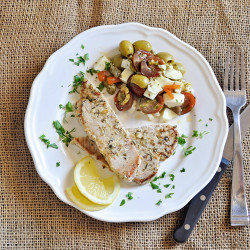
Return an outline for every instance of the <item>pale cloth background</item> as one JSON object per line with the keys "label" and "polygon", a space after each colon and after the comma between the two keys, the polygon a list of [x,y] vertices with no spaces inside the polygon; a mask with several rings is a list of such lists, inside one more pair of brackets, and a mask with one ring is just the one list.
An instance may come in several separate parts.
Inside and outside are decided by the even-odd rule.
{"label": "pale cloth background", "polygon": [[[168,1],[110,0],[53,0],[35,1],[1,0],[0,7],[0,107],[0,249],[7,249],[159,249],[247,249],[250,245],[250,227],[230,227],[230,196],[231,168],[228,169],[189,240],[186,244],[178,244],[173,241],[172,236],[173,231],[180,221],[183,210],[175,212],[155,221],[147,223],[131,223],[115,224],[101,222],[88,217],[75,209],[58,200],[52,191],[41,179],[36,172],[33,162],[25,141],[23,123],[32,83],[37,74],[41,71],[45,62],[50,55],[65,44],[76,35],[83,31],[95,26],[107,24],[115,24],[127,22],[139,22],[147,25],[166,29],[194,47],[202,53],[211,65],[220,83],[222,84],[226,51],[229,46],[244,46],[246,52],[248,99],[249,101],[250,44],[249,40],[250,18],[250,4],[249,0],[228,1],[224,0],[213,1],[189,0]],[[243,142],[246,190],[249,202],[250,198],[250,171],[249,167],[250,149],[250,136],[249,131]]]}

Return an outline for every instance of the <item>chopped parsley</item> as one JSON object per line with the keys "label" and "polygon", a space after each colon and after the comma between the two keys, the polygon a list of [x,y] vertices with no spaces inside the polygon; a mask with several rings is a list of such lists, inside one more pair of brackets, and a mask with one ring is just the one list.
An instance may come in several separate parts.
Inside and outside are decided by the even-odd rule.
{"label": "chopped parsley", "polygon": [[162,193],[162,189],[161,191],[160,187],[157,191],[158,193]]}
{"label": "chopped parsley", "polygon": [[159,189],[159,186],[156,184],[152,182],[150,182],[152,189]]}
{"label": "chopped parsley", "polygon": [[78,89],[79,85],[80,87],[84,79],[84,74],[81,70],[80,73],[78,75],[74,75],[73,88],[69,93],[70,94],[75,93],[75,92],[79,93],[77,89]]}
{"label": "chopped parsley", "polygon": [[192,137],[198,137],[198,136],[202,139],[204,135],[208,134],[208,132],[204,131],[205,132],[200,132],[200,133],[196,130],[194,130],[193,133]]}
{"label": "chopped parsley", "polygon": [[105,60],[105,70],[108,70],[106,71],[110,70],[111,66],[111,62],[106,62]]}
{"label": "chopped parsley", "polygon": [[166,187],[164,188],[168,188],[171,184],[167,184],[163,186]]}
{"label": "chopped parsley", "polygon": [[83,50],[85,48],[83,44],[82,43],[81,47]]}
{"label": "chopped parsley", "polygon": [[208,134],[210,132],[203,131],[205,132],[200,132],[199,137],[200,135],[201,140],[202,139],[204,135]]}
{"label": "chopped parsley", "polygon": [[186,143],[185,137],[186,139],[187,137],[187,136],[183,134],[182,133],[181,137],[178,137],[178,144],[182,146]]}
{"label": "chopped parsley", "polygon": [[39,138],[46,144],[47,148],[51,147],[52,148],[58,149],[58,146],[54,143],[51,144],[49,139],[46,139],[46,137],[43,133]]}
{"label": "chopped parsley", "polygon": [[126,196],[128,199],[128,200],[132,200],[133,199],[132,194],[130,191]]}
{"label": "chopped parsley", "polygon": [[201,122],[203,120],[201,119],[197,122]]}
{"label": "chopped parsley", "polygon": [[162,202],[161,198],[160,200],[155,204],[159,206]]}
{"label": "chopped parsley", "polygon": [[173,174],[169,174],[170,180],[173,181],[174,181],[175,175]]}
{"label": "chopped parsley", "polygon": [[[182,146],[184,151],[184,156],[186,157],[188,155],[192,154],[192,153],[196,148],[197,147],[190,146],[187,148],[184,147],[184,145],[186,142],[185,138],[187,138],[187,136],[182,134],[182,136],[180,137],[178,137],[178,144]],[[198,131],[193,131],[193,137],[197,135]]]}
{"label": "chopped parsley", "polygon": [[198,130],[194,130],[193,133],[192,137],[198,137],[199,133],[198,134]]}
{"label": "chopped parsley", "polygon": [[120,206],[123,206],[125,203],[125,199],[123,199],[120,204]]}
{"label": "chopped parsley", "polygon": [[63,143],[65,143],[68,148],[68,146],[69,144],[74,137],[70,134],[75,131],[75,128],[74,128],[70,131],[65,131],[64,127],[61,124],[58,120],[54,121],[53,122],[53,126],[55,127],[56,131],[58,134]]}
{"label": "chopped parsley", "polygon": [[165,198],[167,199],[168,198],[172,198],[172,195],[175,193],[170,193],[166,195]]}
{"label": "chopped parsley", "polygon": [[175,189],[175,185],[173,185],[171,189]]}
{"label": "chopped parsley", "polygon": [[185,168],[183,168],[179,171],[182,173],[185,172]]}
{"label": "chopped parsley", "polygon": [[100,92],[102,92],[104,88],[104,82],[101,82],[97,88],[98,88]]}
{"label": "chopped parsley", "polygon": [[69,61],[74,62],[74,59],[69,59]]}
{"label": "chopped parsley", "polygon": [[[67,123],[66,116],[68,112],[73,112],[73,108],[71,102],[68,102],[64,107],[61,103],[59,106],[60,109],[65,109],[65,113],[64,116],[63,121]],[[74,117],[74,115],[71,115],[71,117]]]}
{"label": "chopped parsley", "polygon": [[93,69],[95,68],[91,68],[85,71],[93,76],[94,73],[98,73],[100,71],[98,70]]}
{"label": "chopped parsley", "polygon": [[77,57],[78,61],[74,63],[75,65],[79,66],[81,63],[85,66],[87,60],[89,60],[89,54],[87,53],[88,54],[84,54],[84,56],[79,56]]}
{"label": "chopped parsley", "polygon": [[213,119],[211,118],[209,118],[209,121],[213,121]]}
{"label": "chopped parsley", "polygon": [[154,182],[159,179],[162,178],[164,178],[166,174],[165,170],[159,177],[156,177],[151,181]]}
{"label": "chopped parsley", "polygon": [[60,166],[60,162],[57,162],[56,165],[56,167],[59,167]]}
{"label": "chopped parsley", "polygon": [[192,153],[196,148],[197,147],[190,146],[187,148],[183,148],[184,150],[184,155],[185,157],[191,154],[192,154]]}

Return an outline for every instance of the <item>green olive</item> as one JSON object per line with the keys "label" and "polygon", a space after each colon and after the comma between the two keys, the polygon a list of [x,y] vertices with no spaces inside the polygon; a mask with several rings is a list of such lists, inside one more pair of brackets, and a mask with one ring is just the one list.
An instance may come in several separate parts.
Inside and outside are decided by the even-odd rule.
{"label": "green olive", "polygon": [[112,95],[116,92],[116,85],[115,84],[109,85],[105,80],[104,85],[105,86],[108,93]]}
{"label": "green olive", "polygon": [[131,79],[131,83],[133,83],[137,85],[142,88],[147,88],[147,87],[149,83],[149,79],[145,76],[137,74],[136,74],[134,75],[133,75]]}
{"label": "green olive", "polygon": [[148,41],[144,40],[139,40],[133,43],[133,44],[135,51],[142,50],[150,51],[152,50],[152,46]]}
{"label": "green olive", "polygon": [[114,56],[112,60],[113,63],[115,67],[118,67],[116,68],[123,69],[121,67],[122,61],[123,59],[121,54],[118,54]]}
{"label": "green olive", "polygon": [[160,53],[156,54],[158,57],[162,58],[165,62],[166,63],[173,63],[174,62],[174,58],[170,53],[164,52],[158,52]]}
{"label": "green olive", "polygon": [[186,70],[183,64],[176,62],[172,64],[173,68],[176,70],[180,71],[182,74],[183,76],[186,72]]}
{"label": "green olive", "polygon": [[124,40],[120,42],[119,48],[120,52],[122,55],[123,56],[128,57],[128,56],[133,54],[134,53],[134,49],[132,43],[130,41]]}

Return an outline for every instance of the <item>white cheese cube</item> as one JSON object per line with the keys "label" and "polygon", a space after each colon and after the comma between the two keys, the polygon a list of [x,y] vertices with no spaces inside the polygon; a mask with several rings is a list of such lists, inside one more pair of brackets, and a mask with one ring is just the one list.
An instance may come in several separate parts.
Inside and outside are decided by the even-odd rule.
{"label": "white cheese cube", "polygon": [[182,94],[173,93],[174,98],[172,100],[166,92],[163,96],[164,102],[165,105],[170,108],[182,105],[184,102],[185,96]]}
{"label": "white cheese cube", "polygon": [[126,59],[123,59],[122,62],[121,67],[124,68],[130,69],[130,64],[131,64],[130,60]]}
{"label": "white cheese cube", "polygon": [[166,69],[166,65],[164,63],[163,65],[159,65],[159,68],[165,71]]}
{"label": "white cheese cube", "polygon": [[159,82],[155,79],[151,79],[149,83],[146,91],[144,92],[144,96],[147,97],[152,100],[158,95],[158,93],[162,91],[163,90]]}
{"label": "white cheese cube", "polygon": [[133,70],[132,72],[131,70],[126,68],[126,69],[123,70],[121,74],[121,77],[120,78],[122,82],[127,83],[128,78],[133,74]]}
{"label": "white cheese cube", "polygon": [[160,84],[162,88],[166,85],[171,85],[175,82],[163,76],[160,77],[157,77],[155,78]]}
{"label": "white cheese cube", "polygon": [[106,57],[105,56],[101,56],[96,62],[93,67],[95,70],[103,71],[105,68],[106,62],[109,63],[110,63],[110,60]]}
{"label": "white cheese cube", "polygon": [[179,71],[172,68],[168,68],[164,73],[164,75],[168,78],[172,79],[173,80],[178,80],[182,78],[182,73]]}
{"label": "white cheese cube", "polygon": [[147,114],[148,119],[151,121],[155,120],[154,119],[154,116],[151,114]]}
{"label": "white cheese cube", "polygon": [[163,122],[167,122],[173,119],[178,116],[176,113],[171,110],[167,108],[165,108],[162,113],[161,119]]}
{"label": "white cheese cube", "polygon": [[179,85],[180,85],[180,88],[178,88],[173,91],[176,93],[181,93],[182,87],[183,87],[183,83],[179,81],[175,81],[174,84]]}

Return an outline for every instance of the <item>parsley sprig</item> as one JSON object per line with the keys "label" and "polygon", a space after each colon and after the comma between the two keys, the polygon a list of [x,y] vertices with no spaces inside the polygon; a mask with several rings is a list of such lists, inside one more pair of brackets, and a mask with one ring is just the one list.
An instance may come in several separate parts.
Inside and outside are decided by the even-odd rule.
{"label": "parsley sprig", "polygon": [[[187,148],[186,148],[183,146],[187,143],[186,142],[185,138],[187,138],[187,136],[183,134],[181,135],[183,136],[178,137],[178,144],[182,146],[184,151],[184,155],[185,157],[191,154],[192,154],[192,153],[196,148],[197,147],[190,146]],[[199,132],[195,133],[197,132],[195,130],[194,135],[195,135]]]}
{"label": "parsley sprig", "polygon": [[43,133],[39,138],[46,144],[47,148],[51,147],[52,148],[58,149],[58,146],[54,143],[51,144],[49,139],[46,139],[46,137]]}
{"label": "parsley sprig", "polygon": [[61,103],[59,106],[60,109],[65,109],[65,113],[64,116],[63,121],[67,123],[66,117],[67,113],[72,112],[73,112],[73,107],[71,103],[72,102],[68,102],[64,107]]}
{"label": "parsley sprig", "polygon": [[82,83],[84,79],[84,74],[81,70],[80,73],[78,75],[74,75],[73,85],[73,89],[68,93],[71,94],[76,92],[79,93],[78,91],[78,87],[81,86]]}
{"label": "parsley sprig", "polygon": [[109,71],[111,67],[111,62],[106,62],[105,60],[105,70]]}
{"label": "parsley sprig", "polygon": [[74,137],[70,134],[75,131],[75,128],[74,128],[70,131],[66,131],[59,121],[57,120],[55,121],[53,121],[53,126],[55,127],[56,131],[58,134],[63,143],[65,143],[67,147]]}

